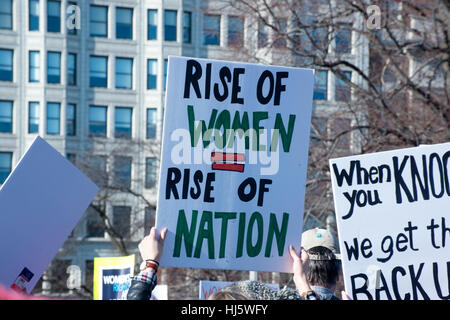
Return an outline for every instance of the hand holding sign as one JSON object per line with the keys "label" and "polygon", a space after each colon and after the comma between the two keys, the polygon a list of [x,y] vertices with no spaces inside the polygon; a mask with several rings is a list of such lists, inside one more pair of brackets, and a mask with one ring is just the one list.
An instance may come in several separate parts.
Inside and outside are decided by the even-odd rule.
{"label": "hand holding sign", "polygon": [[144,237],[138,246],[141,256],[143,261],[152,260],[159,261],[162,255],[163,250],[164,246],[164,241],[166,237],[167,232],[167,228],[164,228],[158,238],[157,231],[155,227],[152,227],[148,236]]}

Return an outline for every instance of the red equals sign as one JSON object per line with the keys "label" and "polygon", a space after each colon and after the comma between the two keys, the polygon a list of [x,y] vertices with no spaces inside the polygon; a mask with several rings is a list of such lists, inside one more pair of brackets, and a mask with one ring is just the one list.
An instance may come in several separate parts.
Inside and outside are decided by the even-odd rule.
{"label": "red equals sign", "polygon": [[243,172],[244,170],[245,154],[231,153],[211,152],[212,169],[215,170],[232,171]]}

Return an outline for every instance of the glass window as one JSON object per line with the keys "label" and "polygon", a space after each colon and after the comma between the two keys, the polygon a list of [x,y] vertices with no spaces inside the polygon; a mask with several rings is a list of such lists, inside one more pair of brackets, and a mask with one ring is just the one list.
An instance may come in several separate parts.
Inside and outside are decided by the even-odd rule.
{"label": "glass window", "polygon": [[39,82],[40,80],[40,52],[38,51],[30,51],[29,54],[29,82]]}
{"label": "glass window", "polygon": [[286,36],[285,36],[287,29],[287,20],[285,19],[278,19],[279,26],[279,30],[275,32],[274,36],[275,38],[273,44],[275,48],[285,48],[286,46]]}
{"label": "glass window", "polygon": [[[93,237],[101,238],[104,237],[104,224],[99,214],[96,210],[91,207],[89,207],[87,211],[88,211],[86,222],[86,237],[90,238]],[[88,273],[89,272],[87,269],[86,271],[86,278]],[[90,272],[94,272],[93,271],[93,268],[92,271],[91,269]],[[93,267],[93,262],[92,264],[92,269]]]}
{"label": "glass window", "polygon": [[60,72],[61,60],[61,56],[60,52],[48,52],[47,55],[47,82],[50,83],[60,83]]}
{"label": "glass window", "polygon": [[76,60],[77,55],[73,53],[69,53],[68,55],[67,68],[67,81],[68,85],[76,85],[77,79],[76,74],[77,58]]}
{"label": "glass window", "polygon": [[148,59],[147,62],[147,89],[156,89],[157,87],[157,71],[158,73],[157,66],[157,60],[155,59]]}
{"label": "glass window", "polygon": [[158,20],[157,13],[157,9],[149,9],[148,12],[148,22],[147,39],[150,40],[156,40],[157,38],[157,26]]}
{"label": "glass window", "polygon": [[11,101],[4,101],[0,100],[0,132],[7,133],[12,133],[13,108],[13,102]]}
{"label": "glass window", "polygon": [[351,45],[352,33],[351,26],[349,25],[341,25],[336,31],[336,45],[335,49],[336,53],[342,54],[346,54],[351,53]]}
{"label": "glass window", "polygon": [[268,28],[263,22],[259,21],[258,24],[258,47],[261,48],[265,47],[268,45],[269,37],[269,30]]}
{"label": "glass window", "polygon": [[132,132],[132,113],[133,109],[132,108],[124,107],[116,107],[115,110],[115,137],[118,138],[131,138]]}
{"label": "glass window", "polygon": [[47,103],[47,134],[51,135],[55,135],[60,134],[60,103],[49,103],[51,102]]}
{"label": "glass window", "polygon": [[130,235],[131,219],[131,207],[127,206],[114,206],[113,209],[113,227],[116,232],[121,236],[125,238],[129,237]]}
{"label": "glass window", "polygon": [[[67,32],[67,34],[72,35],[77,35],[77,26],[75,25],[75,21],[77,20],[74,20],[73,15],[78,11],[74,11],[77,9],[73,9],[67,12],[66,10],[66,21],[70,21],[71,22],[70,24],[66,22]],[[75,2],[68,2],[68,6],[67,9],[71,7],[72,6],[77,6],[77,3]]]}
{"label": "glass window", "polygon": [[13,50],[4,49],[0,49],[0,81],[13,81]]}
{"label": "glass window", "polygon": [[87,174],[92,181],[99,187],[103,187],[107,186],[108,182],[108,176],[106,168],[106,158],[103,156],[90,156],[87,160],[87,166],[86,170]]}
{"label": "glass window", "polygon": [[191,12],[185,11],[183,14],[183,43],[191,43],[192,41],[192,16]]}
{"label": "glass window", "polygon": [[[93,287],[93,283],[94,265],[94,260],[85,260],[85,279],[84,284],[86,288],[91,288]],[[102,236],[103,238],[103,235]]]}
{"label": "glass window", "polygon": [[166,90],[167,75],[168,65],[168,59],[164,59],[164,90]]}
{"label": "glass window", "polygon": [[[335,90],[335,100],[338,101],[347,102],[350,100],[351,92],[351,88],[346,82],[346,81],[340,78],[339,75],[336,75]],[[350,81],[351,81],[351,72],[349,71],[344,71],[343,73],[346,78]]]}
{"label": "glass window", "polygon": [[321,48],[325,48],[327,44],[327,40],[328,36],[326,27],[323,27],[317,26],[321,24],[318,22],[314,22],[316,23],[312,24],[319,27],[314,27],[311,32],[311,36],[313,41],[314,46],[320,49]]}
{"label": "glass window", "polygon": [[29,122],[28,133],[38,133],[39,131],[40,107],[39,109],[40,105],[39,102],[29,102]]}
{"label": "glass window", "polygon": [[116,58],[116,64],[115,87],[117,88],[128,89],[132,89],[132,79],[133,59],[131,58]]}
{"label": "glass window", "polygon": [[66,159],[70,161],[71,163],[75,165],[76,163],[76,154],[72,153],[67,153],[66,155]]}
{"label": "glass window", "polygon": [[164,40],[167,41],[176,41],[177,39],[177,11],[175,10],[165,10],[164,13]]}
{"label": "glass window", "polygon": [[204,17],[203,32],[204,39],[203,44],[206,45],[220,45],[220,16],[212,15],[205,15]]}
{"label": "glass window", "polygon": [[131,171],[132,157],[116,156],[114,158],[114,179],[116,186],[124,188],[130,188],[131,186]]}
{"label": "glass window", "polygon": [[150,229],[154,226],[155,226],[155,218],[156,212],[154,208],[147,207],[145,208],[144,227],[144,234],[145,236],[149,234]]}
{"label": "glass window", "polygon": [[96,56],[90,56],[90,87],[107,87],[107,73],[108,57]]}
{"label": "glass window", "polygon": [[244,26],[244,22],[243,18],[230,16],[228,22],[228,45],[231,46],[239,47],[243,46],[244,40],[243,34]]}
{"label": "glass window", "polygon": [[11,171],[12,167],[12,153],[10,152],[0,152],[0,184],[3,184],[9,175]]}
{"label": "glass window", "polygon": [[67,104],[66,117],[66,135],[69,136],[75,136],[76,134],[76,105],[74,104]]}
{"label": "glass window", "polygon": [[38,31],[39,29],[39,0],[29,0],[29,31]]}
{"label": "glass window", "polygon": [[154,108],[148,108],[147,111],[146,117],[147,122],[146,129],[146,138],[148,139],[152,139],[156,138],[156,128],[157,130],[156,117],[157,113],[155,112],[158,111]]}
{"label": "glass window", "polygon": [[90,5],[90,35],[97,37],[108,37],[108,7],[104,6]]}
{"label": "glass window", "polygon": [[314,79],[314,88],[313,99],[316,100],[327,100],[327,80],[328,72],[323,70],[318,70],[315,72]]}
{"label": "glass window", "polygon": [[12,30],[12,0],[5,0],[1,2],[0,9],[0,29]]}
{"label": "glass window", "polygon": [[133,37],[133,9],[131,8],[116,8],[116,38],[123,39],[132,39]]}
{"label": "glass window", "polygon": [[145,182],[145,188],[149,189],[155,187],[156,185],[156,174],[157,170],[156,163],[156,158],[152,157],[148,157],[147,159],[146,157],[146,163]]}
{"label": "glass window", "polygon": [[107,107],[105,106],[95,106],[91,105],[89,109],[89,132],[90,136],[102,137],[106,137],[107,127]]}
{"label": "glass window", "polygon": [[61,30],[61,3],[60,1],[48,0],[47,5],[47,31],[50,32],[60,32]]}

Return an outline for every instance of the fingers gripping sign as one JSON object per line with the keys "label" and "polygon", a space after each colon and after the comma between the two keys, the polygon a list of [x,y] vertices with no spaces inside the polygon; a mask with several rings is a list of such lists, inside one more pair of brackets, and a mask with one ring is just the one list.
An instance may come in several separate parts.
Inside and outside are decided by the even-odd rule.
{"label": "fingers gripping sign", "polygon": [[148,236],[144,237],[138,246],[143,261],[152,260],[159,261],[162,255],[164,244],[165,239],[167,234],[167,228],[163,228],[159,236],[155,227],[152,227]]}

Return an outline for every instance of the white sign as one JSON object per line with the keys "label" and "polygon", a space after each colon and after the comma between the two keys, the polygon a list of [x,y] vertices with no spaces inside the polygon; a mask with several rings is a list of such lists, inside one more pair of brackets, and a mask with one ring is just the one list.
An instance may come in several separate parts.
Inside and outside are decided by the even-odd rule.
{"label": "white sign", "polygon": [[[201,280],[199,283],[199,299],[202,300],[208,300],[209,297],[218,291],[223,288],[231,285],[235,283],[234,282],[224,281],[215,281]],[[279,284],[269,283],[265,283],[263,284],[273,290],[279,290]]]}
{"label": "white sign", "polygon": [[156,285],[152,292],[150,300],[168,300],[168,286],[164,284],[162,285]]}
{"label": "white sign", "polygon": [[300,245],[302,224],[313,87],[313,70],[190,58],[169,57],[168,75],[157,215],[157,228],[169,227],[161,265],[172,267],[181,267],[291,272],[292,264],[288,251],[289,244]]}
{"label": "white sign", "polygon": [[329,160],[331,173],[346,291],[354,299],[449,299],[450,249],[450,181],[449,174],[450,143],[425,146]]}
{"label": "white sign", "polygon": [[0,283],[8,287],[12,286],[16,289],[30,292],[79,220],[98,191],[98,187],[46,142],[38,136],[0,189]]}

